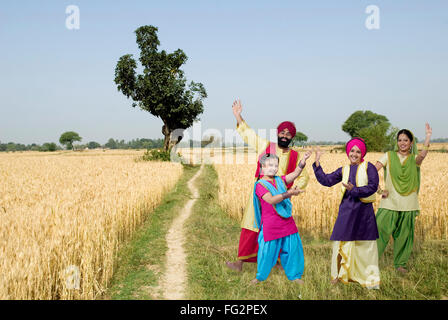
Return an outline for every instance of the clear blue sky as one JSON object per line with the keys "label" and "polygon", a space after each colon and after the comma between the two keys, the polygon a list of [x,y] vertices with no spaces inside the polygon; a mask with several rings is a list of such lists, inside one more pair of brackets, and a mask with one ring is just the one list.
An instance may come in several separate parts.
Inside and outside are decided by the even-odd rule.
{"label": "clear blue sky", "polygon": [[[108,139],[161,138],[161,120],[135,107],[118,91],[113,81],[115,65],[121,55],[130,53],[139,58],[134,31],[141,25],[153,25],[159,28],[160,48],[171,52],[180,47],[189,58],[184,68],[187,79],[203,83],[208,94],[201,120],[202,131],[212,127],[221,131],[236,127],[230,105],[237,96],[243,101],[243,116],[253,128],[275,128],[282,120],[291,120],[312,140],[345,140],[349,137],[340,129],[342,124],[355,110],[368,110],[385,115],[395,127],[411,129],[420,139],[424,136],[424,125],[427,120],[433,126],[433,138],[448,137],[448,1],[371,0],[335,1],[194,1],[43,1],[2,1],[0,8],[0,142],[34,143],[57,142],[63,131],[76,130],[83,138],[83,144],[93,140],[104,144]],[[365,27],[366,7],[373,4],[380,8],[380,30],[369,30]],[[77,5],[80,10],[80,30],[68,30],[65,25],[67,5]]]}

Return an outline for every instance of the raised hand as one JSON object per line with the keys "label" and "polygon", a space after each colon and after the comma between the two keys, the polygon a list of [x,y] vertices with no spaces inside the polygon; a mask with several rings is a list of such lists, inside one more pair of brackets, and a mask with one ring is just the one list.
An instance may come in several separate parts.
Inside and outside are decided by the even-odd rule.
{"label": "raised hand", "polygon": [[306,159],[307,160],[311,157],[312,153],[311,151],[307,151],[304,155],[303,159],[306,163]]}
{"label": "raised hand", "polygon": [[319,146],[316,146],[314,149],[316,156],[320,158],[320,157],[324,152],[325,151],[321,150]]}
{"label": "raised hand", "polygon": [[313,148],[313,150],[315,153],[315,160],[316,166],[318,166],[321,164],[319,163],[321,155],[324,153],[320,148],[321,147],[317,146]]}
{"label": "raised hand", "polygon": [[242,110],[242,105],[240,100],[238,99],[234,101],[232,107],[234,116],[237,118],[240,116],[241,116]]}
{"label": "raised hand", "polygon": [[426,123],[425,126],[425,133],[426,135],[425,140],[423,144],[423,150],[421,150],[416,158],[416,164],[420,166],[427,155],[428,153],[431,137],[432,133],[432,129],[429,124],[430,123]]}
{"label": "raised hand", "polygon": [[304,155],[302,159],[299,163],[299,168],[303,169],[305,167],[307,159],[309,159],[312,153],[311,151],[307,151]]}
{"label": "raised hand", "polygon": [[426,123],[425,126],[426,137],[431,137],[432,133],[432,129],[429,124],[430,123]]}

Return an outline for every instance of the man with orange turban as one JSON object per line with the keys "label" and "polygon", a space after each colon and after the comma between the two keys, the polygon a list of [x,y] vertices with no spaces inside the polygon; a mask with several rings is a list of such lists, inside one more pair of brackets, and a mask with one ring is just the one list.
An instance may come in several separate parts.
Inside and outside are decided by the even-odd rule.
{"label": "man with orange turban", "polygon": [[[242,106],[240,100],[235,100],[232,107],[234,115],[237,121],[237,130],[244,141],[249,147],[254,148],[258,156],[257,169],[255,173],[254,182],[262,177],[262,173],[259,159],[266,153],[276,154],[279,159],[278,175],[286,175],[294,171],[299,162],[299,155],[297,151],[289,147],[292,140],[296,134],[296,129],[294,123],[287,121],[281,123],[277,128],[277,143],[274,143],[257,135],[254,130],[250,128],[241,116]],[[253,192],[251,192],[248,203],[245,208],[241,225],[241,230],[238,253],[238,260],[235,262],[226,262],[227,266],[234,270],[241,271],[244,262],[257,262],[258,244],[258,237],[259,229],[254,227],[255,213],[253,202]],[[299,177],[295,181],[295,183],[291,183],[286,187],[289,189],[294,185],[303,190],[307,185],[309,178],[307,171],[303,170]]]}

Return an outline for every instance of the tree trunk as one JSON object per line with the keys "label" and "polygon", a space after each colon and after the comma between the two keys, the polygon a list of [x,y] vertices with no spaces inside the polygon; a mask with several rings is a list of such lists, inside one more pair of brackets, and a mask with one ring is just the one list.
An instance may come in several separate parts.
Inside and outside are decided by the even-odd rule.
{"label": "tree trunk", "polygon": [[170,134],[163,134],[165,135],[164,139],[164,143],[163,147],[164,151],[168,151],[169,149]]}
{"label": "tree trunk", "polygon": [[164,135],[164,151],[169,152],[173,146],[174,145],[176,145],[171,142],[171,132],[172,132],[169,127],[165,124],[164,124],[162,128],[162,132]]}
{"label": "tree trunk", "polygon": [[162,132],[164,135],[165,136],[164,141],[164,151],[171,151],[172,148],[181,141],[182,137],[177,137],[177,139],[171,139],[171,137],[173,130],[170,128],[165,124],[164,124],[162,128]]}

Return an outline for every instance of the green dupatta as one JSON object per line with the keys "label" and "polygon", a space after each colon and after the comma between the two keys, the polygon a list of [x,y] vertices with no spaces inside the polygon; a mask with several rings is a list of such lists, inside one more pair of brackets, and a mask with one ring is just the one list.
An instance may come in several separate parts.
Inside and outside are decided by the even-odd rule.
{"label": "green dupatta", "polygon": [[[420,167],[416,163],[416,157],[415,157],[418,153],[416,141],[415,137],[413,135],[413,145],[411,149],[410,153],[403,163],[402,165],[397,154],[398,150],[398,141],[395,146],[394,151],[388,151],[388,157],[389,171],[391,175],[391,179],[395,189],[401,196],[406,196],[416,191],[419,192],[420,186]],[[384,174],[385,179],[387,174],[387,173],[385,169]]]}

